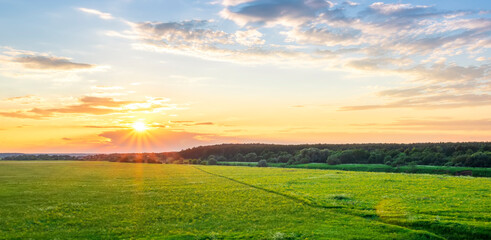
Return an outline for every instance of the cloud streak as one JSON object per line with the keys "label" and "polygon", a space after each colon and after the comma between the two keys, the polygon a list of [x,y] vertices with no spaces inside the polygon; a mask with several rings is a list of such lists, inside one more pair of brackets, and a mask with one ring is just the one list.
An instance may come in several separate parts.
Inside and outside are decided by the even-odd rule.
{"label": "cloud streak", "polygon": [[364,128],[374,129],[375,128],[379,129],[392,130],[406,130],[429,131],[491,131],[491,119],[460,120],[450,119],[430,119],[426,120],[406,119],[398,120],[394,122],[381,124],[379,123],[357,124],[353,124],[352,126]]}
{"label": "cloud streak", "polygon": [[175,104],[167,103],[168,99],[162,98],[148,98],[144,101],[125,101],[119,100],[109,97],[103,97],[85,96],[78,99],[78,104],[69,105],[53,108],[34,108],[27,110],[20,110],[8,112],[0,112],[0,116],[14,118],[37,119],[43,119],[62,116],[66,114],[87,115],[97,115],[120,114],[136,113],[153,112],[153,113],[162,111],[183,108]]}
{"label": "cloud streak", "polygon": [[85,69],[89,69],[95,67],[94,65],[84,63],[80,63],[72,62],[66,58],[53,57],[43,56],[18,56],[20,57],[15,57],[13,61],[16,62],[21,63],[24,67],[32,69],[51,70],[64,70]]}
{"label": "cloud streak", "polygon": [[86,13],[98,16],[100,18],[106,20],[111,20],[115,18],[109,13],[102,12],[98,10],[86,8],[77,8],[78,10],[83,12]]}

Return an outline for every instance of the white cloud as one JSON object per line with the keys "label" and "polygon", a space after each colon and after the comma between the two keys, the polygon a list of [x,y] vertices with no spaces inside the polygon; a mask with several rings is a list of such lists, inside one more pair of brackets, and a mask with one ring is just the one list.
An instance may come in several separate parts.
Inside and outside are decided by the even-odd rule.
{"label": "white cloud", "polygon": [[[185,55],[218,61],[226,61],[244,64],[260,64],[264,63],[300,67],[308,67],[368,74],[392,74],[401,76],[408,82],[415,83],[414,90],[404,92],[405,94],[425,92],[429,95],[424,100],[446,100],[445,107],[468,106],[472,100],[483,100],[482,104],[487,104],[490,65],[486,64],[486,49],[491,48],[491,20],[471,11],[442,11],[433,6],[416,5],[401,3],[392,3],[388,4],[379,2],[363,7],[356,3],[348,2],[337,4],[321,0],[294,0],[290,1],[270,0],[221,1],[223,8],[219,14],[224,22],[229,20],[237,24],[238,29],[223,31],[221,21],[193,20],[170,22],[148,22],[134,23],[126,21],[131,29],[124,31],[107,33],[112,36],[130,39],[134,48],[143,50]],[[387,91],[384,96],[394,100],[383,107],[407,106],[424,108],[424,104],[416,99],[404,98],[402,93],[389,96]],[[460,65],[453,59],[462,55],[475,62],[465,65]],[[383,108],[379,105],[375,107],[361,106],[357,109]],[[274,36],[274,40],[265,37],[263,33]],[[275,36],[284,36],[283,42]],[[356,13],[348,12],[347,8],[352,9]]]}
{"label": "white cloud", "polygon": [[237,43],[245,46],[262,45],[266,42],[262,38],[263,34],[255,29],[249,29],[245,31],[236,31],[235,34],[235,39]]}
{"label": "white cloud", "polygon": [[76,8],[80,11],[90,14],[95,15],[102,19],[107,20],[111,20],[115,18],[109,13],[102,12],[98,10],[85,8]]}

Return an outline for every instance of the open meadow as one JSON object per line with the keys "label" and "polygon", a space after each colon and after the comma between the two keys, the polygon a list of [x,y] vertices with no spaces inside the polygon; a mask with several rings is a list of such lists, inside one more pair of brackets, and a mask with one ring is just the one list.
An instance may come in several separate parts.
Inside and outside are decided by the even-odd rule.
{"label": "open meadow", "polygon": [[64,239],[79,238],[90,239],[141,238],[164,239],[488,239],[491,235],[491,179],[483,178],[414,174],[353,172],[328,170],[176,165],[62,161],[1,161],[0,166],[0,239]]}

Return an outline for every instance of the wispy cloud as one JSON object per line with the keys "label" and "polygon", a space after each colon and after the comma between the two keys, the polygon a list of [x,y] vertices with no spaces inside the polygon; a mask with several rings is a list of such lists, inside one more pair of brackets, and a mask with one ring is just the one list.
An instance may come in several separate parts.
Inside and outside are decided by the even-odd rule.
{"label": "wispy cloud", "polygon": [[403,119],[393,122],[380,124],[382,123],[355,124],[351,125],[355,127],[374,129],[399,130],[422,131],[491,131],[491,119],[467,119],[463,120],[447,119],[426,119],[422,120],[412,119]]}
{"label": "wispy cloud", "polygon": [[43,69],[52,70],[50,69],[59,70],[87,69],[92,68],[95,66],[93,65],[84,63],[80,63],[72,62],[66,58],[53,57],[43,56],[19,56],[15,57],[13,61],[16,62],[21,63],[24,67],[34,69]]}
{"label": "wispy cloud", "polygon": [[437,95],[423,96],[419,96],[409,97],[394,101],[382,104],[367,105],[345,106],[340,108],[341,111],[351,111],[366,110],[381,109],[402,108],[425,109],[433,110],[434,109],[457,108],[464,107],[473,107],[486,106],[491,105],[491,94],[463,94],[459,95],[447,94],[439,94]]}
{"label": "wispy cloud", "polygon": [[183,108],[177,104],[168,103],[168,99],[162,98],[148,98],[143,101],[117,100],[110,97],[105,97],[85,96],[78,99],[79,104],[72,104],[59,107],[49,108],[36,108],[6,112],[0,112],[0,116],[16,118],[37,119],[44,119],[57,116],[63,116],[64,114],[89,115],[126,114],[152,112],[152,113],[169,110],[173,110]]}
{"label": "wispy cloud", "polygon": [[70,81],[77,78],[78,75],[84,73],[88,73],[108,70],[108,66],[77,62],[67,57],[54,56],[54,54],[37,52],[32,51],[15,49],[10,47],[0,47],[0,75],[12,78],[19,78],[56,81]]}
{"label": "wispy cloud", "polygon": [[95,15],[102,19],[106,20],[110,20],[115,18],[109,13],[102,12],[98,10],[86,8],[76,8],[80,11],[90,14]]}
{"label": "wispy cloud", "polygon": [[43,98],[38,96],[32,95],[23,95],[25,96],[21,96],[5,98],[4,101],[8,102],[24,104],[37,104],[43,101]]}

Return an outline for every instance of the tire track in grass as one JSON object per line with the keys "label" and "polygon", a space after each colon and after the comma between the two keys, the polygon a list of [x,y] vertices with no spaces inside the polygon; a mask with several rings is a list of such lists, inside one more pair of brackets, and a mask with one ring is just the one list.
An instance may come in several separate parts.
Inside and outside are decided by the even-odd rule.
{"label": "tire track in grass", "polygon": [[292,200],[306,205],[311,207],[329,209],[333,209],[346,208],[343,206],[330,206],[322,205],[300,198],[280,192],[257,186],[244,182],[225,176],[206,171],[200,168],[195,167],[195,168],[208,174],[227,179],[228,180],[244,185],[260,190],[279,195]]}
{"label": "tire track in grass", "polygon": [[[301,198],[284,193],[276,191],[262,187],[251,184],[222,175],[210,172],[195,166],[191,166],[194,168],[208,174],[218,177],[222,178],[256,189],[263,191],[281,196],[302,204],[315,208],[325,209],[340,210],[344,210],[340,212],[355,217],[362,217],[352,212],[344,206],[330,206],[318,204]],[[395,227],[404,229],[416,232],[424,233],[438,239],[446,240],[446,238],[429,231],[425,230],[413,229],[408,227],[377,220],[373,219],[377,222]]]}

